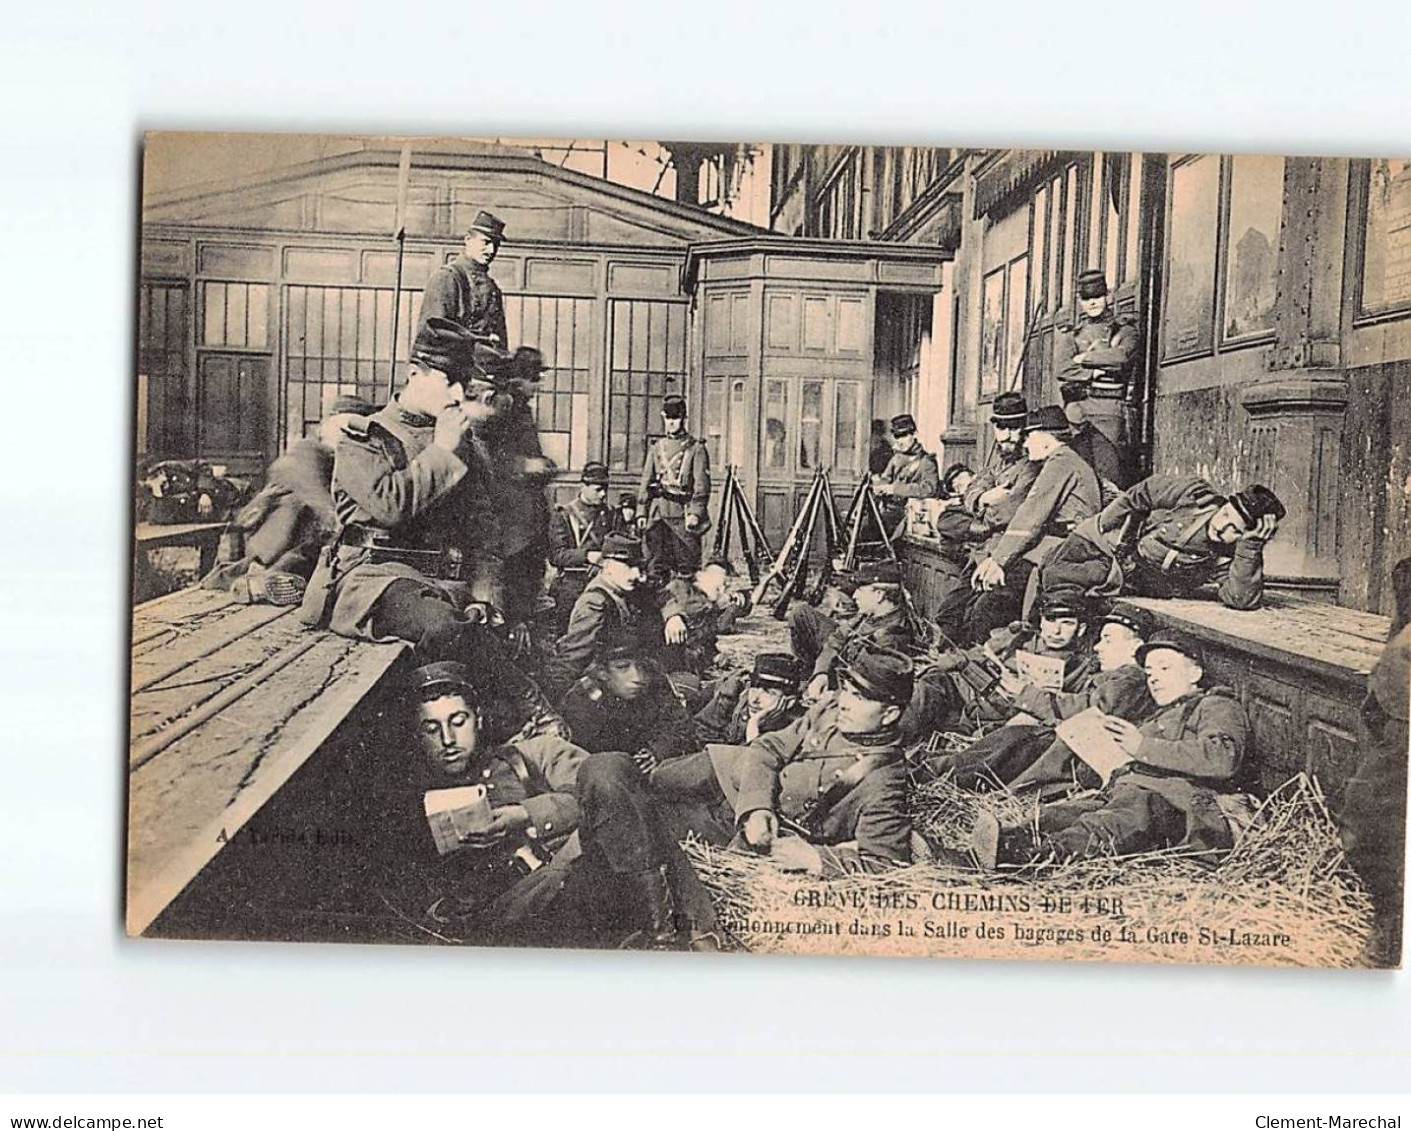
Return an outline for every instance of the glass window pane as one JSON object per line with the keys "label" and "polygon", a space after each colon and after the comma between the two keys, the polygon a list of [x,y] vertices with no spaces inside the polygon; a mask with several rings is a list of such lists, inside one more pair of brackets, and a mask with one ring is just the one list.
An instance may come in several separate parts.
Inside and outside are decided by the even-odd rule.
{"label": "glass window pane", "polygon": [[1135,152],[1131,157],[1128,175],[1129,187],[1127,195],[1125,262],[1122,279],[1134,278],[1138,270],[1138,232],[1141,198],[1141,186],[1143,171],[1143,155]]}
{"label": "glass window pane", "polygon": [[1363,267],[1362,308],[1369,313],[1411,307],[1411,158],[1374,160],[1370,162]]}
{"label": "glass window pane", "polygon": [[1017,379],[1015,371],[1023,350],[1023,339],[1028,323],[1027,301],[1028,267],[1027,257],[1019,257],[1008,267],[1006,323],[1006,351],[1002,378],[1005,388],[1022,389],[1022,379]]}
{"label": "glass window pane", "polygon": [[859,386],[852,382],[839,382],[836,387],[835,398],[834,454],[833,465],[836,470],[855,474],[859,469],[858,400]]}
{"label": "glass window pane", "polygon": [[1085,264],[1089,267],[1101,267],[1101,228],[1103,216],[1103,200],[1107,196],[1105,176],[1109,163],[1105,161],[1105,154],[1100,152],[1095,154],[1089,179],[1089,208],[1086,237],[1086,247]]}
{"label": "glass window pane", "polygon": [[787,385],[783,380],[773,379],[765,381],[764,416],[764,438],[763,466],[769,470],[786,470],[788,466],[787,427]]}
{"label": "glass window pane", "polygon": [[268,344],[269,288],[266,284],[254,284],[249,287],[247,324],[248,330],[248,343],[252,348],[265,349]]}
{"label": "glass window pane", "polygon": [[1225,336],[1229,338],[1261,333],[1273,329],[1279,235],[1283,196],[1284,158],[1267,156],[1238,156],[1231,159],[1230,201],[1226,251]]}
{"label": "glass window pane", "polygon": [[1175,167],[1171,173],[1170,228],[1168,243],[1167,288],[1163,334],[1163,358],[1205,352],[1212,348],[1215,262],[1220,158],[1205,155]]}
{"label": "glass window pane", "polygon": [[224,345],[225,340],[226,285],[221,283],[205,283],[203,287],[204,312],[202,342],[207,345]]}
{"label": "glass window pane", "polygon": [[742,379],[732,379],[730,387],[729,415],[727,431],[730,449],[729,462],[737,467],[744,467],[746,460],[745,384]]}
{"label": "glass window pane", "polygon": [[812,469],[820,466],[821,454],[820,449],[822,425],[823,385],[822,381],[804,381],[801,386],[799,464],[800,469]]}

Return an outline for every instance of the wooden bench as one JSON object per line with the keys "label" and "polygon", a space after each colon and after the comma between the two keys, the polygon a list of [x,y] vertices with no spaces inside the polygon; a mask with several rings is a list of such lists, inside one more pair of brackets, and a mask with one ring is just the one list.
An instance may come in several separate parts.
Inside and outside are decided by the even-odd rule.
{"label": "wooden bench", "polygon": [[1202,642],[1215,681],[1235,688],[1249,713],[1253,738],[1251,765],[1258,786],[1271,790],[1301,770],[1317,777],[1331,805],[1336,806],[1358,755],[1357,715],[1366,691],[1367,676],[1383,649],[1391,625],[1387,618],[1323,603],[1295,594],[1267,590],[1261,608],[1245,611],[1228,609],[1212,599],[1163,600],[1125,597],[1122,602],[1148,611],[1161,626],[1185,632]]}
{"label": "wooden bench", "polygon": [[155,549],[175,547],[188,547],[197,549],[199,555],[198,577],[203,577],[212,569],[215,563],[222,535],[226,528],[226,523],[196,523],[174,524],[137,523],[135,529],[134,551],[144,554]]}
{"label": "wooden bench", "polygon": [[129,935],[141,935],[308,761],[385,678],[405,648],[402,644],[372,645],[306,629],[288,608],[233,603],[228,593],[189,588],[135,607],[132,632],[126,925]]}

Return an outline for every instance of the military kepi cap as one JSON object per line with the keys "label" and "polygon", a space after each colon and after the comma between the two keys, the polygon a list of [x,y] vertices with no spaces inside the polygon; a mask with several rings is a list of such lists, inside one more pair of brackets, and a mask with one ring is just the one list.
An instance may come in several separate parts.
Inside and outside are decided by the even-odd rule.
{"label": "military kepi cap", "polygon": [[802,681],[802,673],[797,660],[789,653],[774,652],[756,654],[750,679],[751,684],[758,687],[768,687],[786,690],[796,690]]}
{"label": "military kepi cap", "polygon": [[424,695],[429,692],[440,691],[447,693],[458,691],[465,692],[473,691],[474,687],[470,669],[466,664],[455,661],[439,661],[415,669],[411,675],[413,686],[417,692]]}
{"label": "military kepi cap", "polygon": [[1105,296],[1109,293],[1108,286],[1104,273],[1100,270],[1091,269],[1080,272],[1076,284],[1077,294],[1080,299],[1091,299]]}
{"label": "military kepi cap", "polygon": [[1231,496],[1228,501],[1239,513],[1247,525],[1252,526],[1264,515],[1271,515],[1277,520],[1282,520],[1286,512],[1285,507],[1271,489],[1259,484],[1255,484]]}
{"label": "military kepi cap", "polygon": [[1040,603],[1040,614],[1042,618],[1053,619],[1073,617],[1081,619],[1087,615],[1088,611],[1087,601],[1082,591],[1074,587],[1060,587],[1045,592]]}
{"label": "military kepi cap", "polygon": [[1089,396],[1088,382],[1081,380],[1069,380],[1060,382],[1060,397],[1064,405],[1076,402],[1087,400]]}
{"label": "military kepi cap", "polygon": [[1197,641],[1184,633],[1168,630],[1163,630],[1152,635],[1136,652],[1135,657],[1138,663],[1144,665],[1149,655],[1153,652],[1164,649],[1177,652],[1188,657],[1204,669],[1206,663],[1203,649]]}
{"label": "military kepi cap", "polygon": [[853,572],[853,582],[855,588],[871,585],[882,585],[899,586],[903,584],[902,572],[898,562],[889,559],[859,565]]}
{"label": "military kepi cap", "polygon": [[910,703],[914,686],[914,664],[910,657],[895,651],[871,647],[860,639],[846,644],[840,657],[841,676],[866,697],[881,702],[904,707]]}
{"label": "military kepi cap", "polygon": [[623,534],[614,532],[607,535],[604,539],[601,552],[604,559],[610,559],[620,561],[630,565],[641,565],[643,560],[643,548],[640,540]]}
{"label": "military kepi cap", "polygon": [[469,227],[468,232],[479,232],[498,242],[503,242],[506,225],[489,211],[479,210]]}
{"label": "military kepi cap", "polygon": [[1127,628],[1135,635],[1145,641],[1152,635],[1153,623],[1149,615],[1142,610],[1127,606],[1122,606],[1109,611],[1100,618],[1100,624],[1117,624]]}
{"label": "military kepi cap", "polygon": [[997,396],[991,406],[991,421],[996,427],[1015,427],[1022,426],[1028,418],[1029,408],[1026,399],[1020,393],[1008,392]]}
{"label": "military kepi cap", "polygon": [[666,395],[663,403],[662,416],[669,419],[684,419],[687,414],[687,408],[685,398],[676,394]]}
{"label": "military kepi cap", "polygon": [[603,463],[596,461],[589,461],[584,466],[581,475],[581,481],[586,484],[592,484],[606,487],[609,482],[609,473],[607,468]]}
{"label": "military kepi cap", "polygon": [[503,359],[498,352],[477,341],[468,329],[448,319],[432,317],[416,336],[409,359],[419,366],[444,372],[450,380],[463,382],[472,380],[499,387],[504,379],[495,363]]}
{"label": "military kepi cap", "polygon": [[1071,424],[1060,406],[1048,405],[1029,412],[1024,428],[1026,432],[1044,431],[1060,439],[1067,439],[1071,434]]}
{"label": "military kepi cap", "polygon": [[328,410],[328,415],[341,415],[350,414],[364,416],[370,415],[377,411],[374,405],[363,397],[355,395],[340,395],[333,401]]}
{"label": "military kepi cap", "polygon": [[635,509],[638,503],[637,496],[632,492],[620,492],[618,503],[620,507],[630,507]]}
{"label": "military kepi cap", "polygon": [[911,414],[902,413],[892,417],[890,423],[891,434],[896,437],[914,434],[917,430],[917,423]]}

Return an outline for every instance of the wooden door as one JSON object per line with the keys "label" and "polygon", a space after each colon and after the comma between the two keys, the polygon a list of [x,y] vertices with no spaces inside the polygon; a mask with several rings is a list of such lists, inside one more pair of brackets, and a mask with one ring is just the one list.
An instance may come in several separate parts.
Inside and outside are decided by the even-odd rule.
{"label": "wooden door", "polygon": [[273,443],[270,427],[269,400],[270,355],[233,352],[202,351],[198,365],[196,457],[212,463],[226,465],[231,474],[246,476],[260,474]]}

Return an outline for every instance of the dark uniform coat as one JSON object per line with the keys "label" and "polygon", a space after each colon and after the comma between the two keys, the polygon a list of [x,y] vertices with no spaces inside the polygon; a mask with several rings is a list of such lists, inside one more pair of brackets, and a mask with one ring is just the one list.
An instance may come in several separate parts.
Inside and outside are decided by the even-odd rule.
{"label": "dark uniform coat", "polygon": [[841,651],[850,641],[862,640],[871,648],[908,652],[914,644],[914,638],[905,609],[896,608],[880,616],[866,616],[857,612],[841,622],[823,640],[812,668],[814,675],[831,671]]}
{"label": "dark uniform coat", "polygon": [[616,528],[616,511],[604,504],[592,507],[575,498],[568,503],[554,507],[549,524],[549,562],[556,571],[551,589],[560,622],[566,624],[574,604],[587,584],[593,569],[588,560],[589,551],[601,551],[604,537]]}
{"label": "dark uniform coat", "polygon": [[887,497],[904,499],[913,498],[933,498],[939,495],[939,471],[936,456],[917,443],[908,451],[894,452],[879,478],[884,483],[891,485],[892,489]]}
{"label": "dark uniform coat", "polygon": [[1206,534],[1208,521],[1225,501],[1207,481],[1194,476],[1157,475],[1137,483],[1074,532],[1075,545],[1062,547],[1044,571],[1044,588],[1069,584],[1113,595],[1123,591],[1158,597],[1187,597],[1207,583],[1217,582],[1220,602],[1234,609],[1256,608],[1262,597],[1263,569],[1263,542],[1244,537],[1231,546],[1211,542]]}
{"label": "dark uniform coat", "polygon": [[613,696],[590,674],[577,681],[562,700],[561,712],[574,742],[590,752],[618,751],[632,754],[646,749],[662,760],[674,758],[699,748],[691,717],[663,674],[654,671],[648,686],[638,698],[628,701]]}
{"label": "dark uniform coat", "polygon": [[616,642],[629,642],[640,645],[645,654],[653,655],[662,647],[662,622],[658,611],[640,590],[624,595],[603,584],[601,575],[590,581],[575,604],[566,629],[557,642],[545,665],[545,677],[552,694],[563,695],[584,673],[597,656]]}
{"label": "dark uniform coat", "polygon": [[1229,689],[1198,690],[1156,711],[1138,727],[1143,738],[1133,761],[1115,771],[1108,783],[1097,795],[1043,807],[1037,821],[1047,847],[1064,856],[1090,855],[1108,850],[1123,854],[1179,845],[1199,851],[1225,850],[1234,842],[1230,825],[1219,803],[1219,795],[1233,792],[1232,781],[1239,770],[1246,750],[1249,723],[1243,706]]}
{"label": "dark uniform coat", "polygon": [[[476,437],[468,435],[455,454],[432,444],[434,419],[404,411],[395,400],[375,415],[350,421],[336,450],[332,487],[333,502],[340,524],[354,523],[386,531],[397,547],[457,552],[464,562],[463,578],[470,575],[479,554],[496,542],[494,516],[476,485],[488,472],[488,457]],[[371,640],[370,615],[377,600],[393,581],[401,577],[416,581],[460,608],[470,599],[468,584],[430,578],[410,565],[397,562],[372,563],[370,551],[360,546],[338,543],[334,552],[323,554],[306,591],[300,619],[313,626],[327,625],[340,635]]]}
{"label": "dark uniform coat", "polygon": [[1056,547],[1078,522],[1097,513],[1100,505],[1100,492],[1095,472],[1077,453],[1062,444],[1042,462],[1038,475],[1000,537],[989,552],[1002,569],[1021,556],[1036,564],[1040,563],[1050,550]]}
{"label": "dark uniform coat", "polygon": [[[1110,388],[1114,393],[1125,388],[1128,374],[1139,345],[1139,337],[1136,327],[1125,317],[1118,317],[1109,306],[1096,318],[1091,319],[1080,314],[1072,324],[1058,332],[1055,347],[1055,370],[1060,381],[1089,383]],[[1081,363],[1072,360],[1079,354],[1085,355]]]}
{"label": "dark uniform coat", "polygon": [[490,275],[488,269],[462,254],[433,273],[425,288],[417,332],[421,331],[431,317],[441,317],[457,323],[503,351],[508,347],[504,302],[499,286]]}
{"label": "dark uniform coat", "polygon": [[708,746],[722,788],[739,821],[755,810],[766,809],[794,819],[804,817],[807,807],[838,775],[864,757],[885,753],[890,759],[868,772],[854,788],[828,810],[814,844],[833,846],[856,842],[856,854],[825,854],[825,866],[834,871],[867,870],[911,860],[911,823],[906,802],[906,778],[900,743],[895,732],[861,739],[843,734],[837,724],[836,695],[827,695],[791,726],[762,736],[749,746]]}
{"label": "dark uniform coat", "polygon": [[[963,499],[966,511],[972,515],[977,526],[973,533],[980,546],[971,556],[975,562],[987,557],[1024,500],[1038,476],[1041,465],[1029,460],[1021,451],[1015,460],[1005,461],[997,446],[992,448],[984,465],[975,476]],[[980,497],[994,487],[1003,487],[1010,493],[1005,500],[983,506]]]}
{"label": "dark uniform coat", "polygon": [[688,514],[695,515],[701,522],[693,533],[696,537],[710,527],[708,508],[711,486],[709,456],[705,441],[685,434],[681,437],[662,437],[653,442],[644,465],[639,485],[639,505],[649,524],[662,519],[684,534],[684,519]]}

